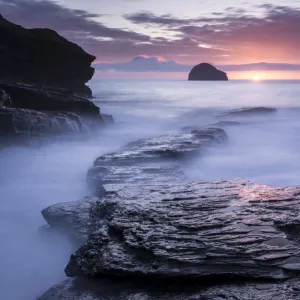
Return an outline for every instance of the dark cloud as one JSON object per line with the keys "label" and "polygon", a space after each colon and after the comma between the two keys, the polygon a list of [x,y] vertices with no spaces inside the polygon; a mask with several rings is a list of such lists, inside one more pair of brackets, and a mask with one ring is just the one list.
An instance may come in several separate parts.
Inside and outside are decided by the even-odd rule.
{"label": "dark cloud", "polygon": [[[79,44],[87,51],[97,56],[98,60],[104,62],[125,61],[141,54],[145,54],[151,57],[160,56],[187,64],[194,64],[205,61],[221,64],[243,63],[257,61],[276,62],[281,61],[293,64],[300,63],[299,51],[300,45],[300,10],[286,6],[262,5],[256,8],[264,11],[264,17],[252,15],[243,10],[230,8],[220,13],[216,12],[209,17],[189,18],[185,19],[167,15],[157,16],[150,12],[140,12],[125,16],[126,19],[132,22],[139,28],[139,32],[109,27],[97,21],[104,16],[83,10],[76,10],[67,8],[51,0],[0,0],[0,12],[8,19],[29,28],[38,27],[48,27],[55,30],[68,39]],[[142,34],[144,27],[149,31],[153,25],[156,32],[161,32],[161,36],[152,38],[146,34]]]}
{"label": "dark cloud", "polygon": [[47,27],[55,30],[68,39],[78,42],[83,46],[88,46],[94,41],[97,45],[97,39],[112,39],[129,41],[134,42],[146,42],[150,40],[148,36],[125,30],[107,27],[91,18],[100,18],[102,15],[81,10],[73,10],[60,5],[55,2],[47,0],[0,0],[0,10],[2,15],[9,20],[28,28],[41,27]]}

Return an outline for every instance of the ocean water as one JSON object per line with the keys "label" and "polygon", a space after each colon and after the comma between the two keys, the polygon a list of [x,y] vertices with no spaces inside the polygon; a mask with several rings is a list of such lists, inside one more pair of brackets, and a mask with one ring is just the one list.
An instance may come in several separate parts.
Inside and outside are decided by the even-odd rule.
{"label": "ocean water", "polygon": [[186,175],[193,180],[229,178],[243,177],[258,183],[274,185],[300,185],[300,82],[219,82],[215,83],[157,80],[94,80],[90,83],[95,95],[94,102],[101,107],[102,112],[112,114],[117,122],[113,128],[78,139],[59,139],[40,148],[28,148],[16,147],[0,151],[0,193],[1,197],[0,216],[0,299],[11,300],[32,300],[51,286],[65,278],[63,271],[70,255],[75,249],[64,235],[41,229],[45,224],[40,212],[43,208],[56,203],[78,200],[89,193],[85,180],[87,170],[99,155],[116,150],[128,142],[144,137],[148,137],[177,132],[184,126],[207,126],[217,122],[216,114],[231,109],[261,106],[278,108],[277,114],[253,118],[240,119],[241,125],[226,128],[229,139],[227,144],[210,150],[205,156],[197,158],[192,163],[185,166]]}

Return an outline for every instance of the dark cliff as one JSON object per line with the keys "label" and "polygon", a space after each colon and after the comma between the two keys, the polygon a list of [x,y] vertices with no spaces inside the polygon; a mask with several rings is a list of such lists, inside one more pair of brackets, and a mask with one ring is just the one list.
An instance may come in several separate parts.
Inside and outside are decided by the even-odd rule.
{"label": "dark cliff", "polygon": [[52,87],[66,88],[86,96],[91,96],[91,91],[85,84],[91,79],[94,73],[94,69],[91,65],[95,57],[87,53],[77,45],[69,41],[62,37],[54,31],[49,29],[26,29],[21,26],[12,23],[8,21],[0,15],[0,34],[1,38],[0,53],[0,65],[1,63],[0,76],[1,80],[19,81],[32,84],[39,84]]}
{"label": "dark cliff", "polygon": [[219,70],[213,66],[207,63],[201,63],[193,68],[189,74],[189,76],[188,80],[193,81],[228,81],[228,78],[226,73],[222,71]]}

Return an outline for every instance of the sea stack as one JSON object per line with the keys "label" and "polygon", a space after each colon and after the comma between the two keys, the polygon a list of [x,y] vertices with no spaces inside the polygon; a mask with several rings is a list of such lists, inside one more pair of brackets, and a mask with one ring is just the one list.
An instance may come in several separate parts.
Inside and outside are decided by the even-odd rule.
{"label": "sea stack", "polygon": [[191,81],[228,81],[228,78],[226,73],[222,71],[219,70],[213,66],[207,63],[201,63],[193,68],[189,74],[189,76],[188,80]]}

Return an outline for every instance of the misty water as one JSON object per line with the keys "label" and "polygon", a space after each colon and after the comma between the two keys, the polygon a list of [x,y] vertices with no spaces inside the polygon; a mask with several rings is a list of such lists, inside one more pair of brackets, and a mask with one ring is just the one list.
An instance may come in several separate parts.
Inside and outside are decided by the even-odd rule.
{"label": "misty water", "polygon": [[236,82],[204,83],[179,81],[123,80],[119,81],[101,80],[94,80],[91,84],[95,97],[94,101],[100,106],[103,113],[111,113],[117,122],[113,128],[78,139],[60,139],[38,148],[18,147],[2,150],[0,154],[0,190],[1,198],[0,221],[0,268],[0,299],[11,300],[33,300],[48,288],[64,279],[64,268],[70,255],[75,249],[65,236],[41,228],[46,224],[39,212],[44,208],[55,203],[77,200],[89,194],[86,184],[86,172],[99,155],[116,150],[130,141],[143,137],[148,137],[177,132],[184,126],[197,125],[208,125],[217,122],[214,114],[236,108],[262,106],[274,107],[278,109],[277,114],[254,118],[240,119],[242,125],[225,128],[229,138],[228,144],[213,149],[184,167],[186,175],[193,180],[231,178],[243,177],[258,183],[274,185],[300,185],[300,82]]}

